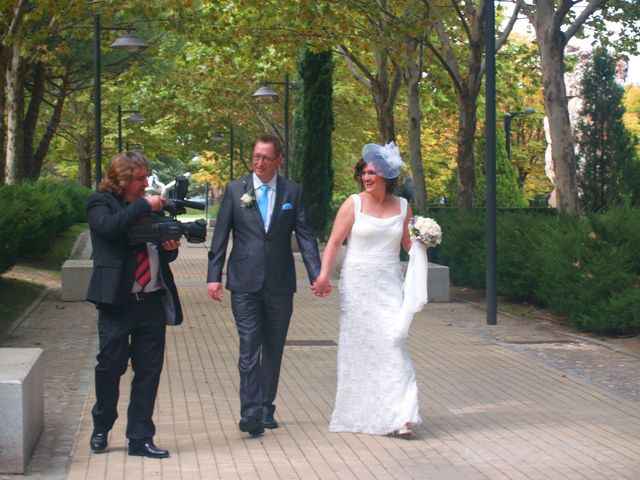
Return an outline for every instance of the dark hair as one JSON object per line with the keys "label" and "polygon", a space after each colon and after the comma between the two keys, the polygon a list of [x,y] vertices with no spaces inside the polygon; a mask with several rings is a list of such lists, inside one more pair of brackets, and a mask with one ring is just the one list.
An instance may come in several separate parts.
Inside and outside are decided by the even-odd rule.
{"label": "dark hair", "polygon": [[121,195],[131,182],[134,172],[141,168],[148,170],[149,165],[147,159],[138,153],[128,151],[117,154],[111,161],[106,177],[101,182],[98,190],[101,192],[109,192],[117,195]]}
{"label": "dark hair", "polygon": [[283,149],[282,144],[279,137],[275,135],[269,134],[264,134],[259,137],[254,141],[253,149],[257,143],[269,143],[273,145],[274,151],[277,157],[281,157]]}
{"label": "dark hair", "polygon": [[[364,190],[364,185],[362,181],[362,173],[364,169],[367,164],[362,158],[356,164],[354,168],[354,179],[359,182],[361,190]],[[394,193],[398,185],[399,177],[391,179],[387,179],[383,178],[385,182],[386,190],[387,193]]]}

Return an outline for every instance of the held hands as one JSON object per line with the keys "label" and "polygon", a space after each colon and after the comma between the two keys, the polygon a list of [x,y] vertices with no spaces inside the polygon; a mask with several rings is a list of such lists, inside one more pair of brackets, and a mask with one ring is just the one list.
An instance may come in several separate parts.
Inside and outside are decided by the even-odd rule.
{"label": "held hands", "polygon": [[332,290],[333,286],[329,279],[325,277],[321,278],[319,275],[315,280],[311,286],[312,291],[316,296],[323,297],[328,296]]}
{"label": "held hands", "polygon": [[220,282],[211,282],[207,284],[207,286],[208,292],[210,297],[215,300],[217,301],[221,301],[222,300],[223,292],[222,283]]}

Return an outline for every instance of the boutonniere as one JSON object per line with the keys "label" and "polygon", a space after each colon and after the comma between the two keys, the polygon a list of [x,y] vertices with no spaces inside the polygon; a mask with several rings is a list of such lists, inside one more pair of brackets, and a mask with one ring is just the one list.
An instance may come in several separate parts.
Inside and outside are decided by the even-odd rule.
{"label": "boutonniere", "polygon": [[255,201],[255,197],[253,191],[250,191],[243,194],[240,199],[242,207],[245,208],[249,208],[253,206]]}

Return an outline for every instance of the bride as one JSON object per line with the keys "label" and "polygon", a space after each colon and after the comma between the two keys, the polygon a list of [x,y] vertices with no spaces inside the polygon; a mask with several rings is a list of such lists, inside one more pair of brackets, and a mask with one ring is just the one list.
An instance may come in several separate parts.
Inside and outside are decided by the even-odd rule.
{"label": "bride", "polygon": [[355,166],[355,177],[363,191],[348,198],[339,209],[322,260],[321,272],[314,289],[324,291],[330,283],[329,272],[343,241],[347,238],[347,251],[341,270],[339,287],[341,308],[338,356],[338,379],[335,405],[330,424],[331,432],[351,432],[408,437],[412,434],[411,429],[420,423],[415,373],[403,340],[396,336],[398,315],[403,299],[403,279],[399,256],[401,247],[408,252],[411,246],[407,225],[412,213],[407,201],[393,194],[403,162],[394,143],[383,146],[370,144],[364,146],[361,159]]}

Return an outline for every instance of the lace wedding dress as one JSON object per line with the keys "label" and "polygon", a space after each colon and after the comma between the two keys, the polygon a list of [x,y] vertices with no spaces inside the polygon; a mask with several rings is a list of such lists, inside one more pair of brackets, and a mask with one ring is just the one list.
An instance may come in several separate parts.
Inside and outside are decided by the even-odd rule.
{"label": "lace wedding dress", "polygon": [[361,212],[360,195],[353,195],[355,218],[348,240],[346,256],[341,269],[339,285],[341,308],[338,354],[336,401],[330,424],[331,432],[356,432],[384,435],[403,428],[408,424],[413,427],[421,422],[418,410],[417,388],[415,374],[403,340],[394,335],[397,330],[394,324],[403,300],[403,278],[399,259],[400,245],[407,208],[407,201],[401,197],[401,214],[386,219],[367,215]]}

